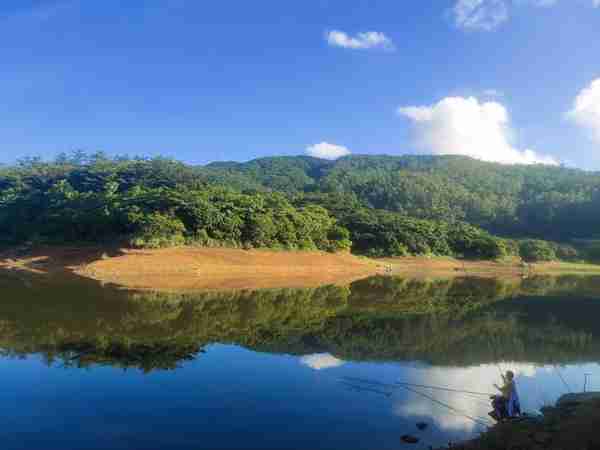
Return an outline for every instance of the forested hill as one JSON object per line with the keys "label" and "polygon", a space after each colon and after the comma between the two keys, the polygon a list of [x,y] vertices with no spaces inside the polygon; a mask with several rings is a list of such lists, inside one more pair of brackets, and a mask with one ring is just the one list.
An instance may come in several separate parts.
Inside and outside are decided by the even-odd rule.
{"label": "forested hill", "polygon": [[461,156],[407,156],[348,156],[333,162],[304,156],[263,158],[245,163],[216,163],[197,169],[201,179],[242,189],[269,189],[291,193],[296,192],[343,193],[355,198],[364,206],[398,212],[412,217],[439,220],[463,220],[502,235],[538,237],[547,239],[564,240],[574,238],[588,238],[600,235],[600,173],[550,166],[507,165],[485,162]]}
{"label": "forested hill", "polygon": [[348,156],[332,162],[305,156],[263,158],[245,163],[223,162],[196,167],[164,158],[150,159],[110,158],[102,154],[91,155],[77,154],[61,156],[51,163],[34,158],[12,166],[0,166],[0,244],[31,242],[62,242],[126,240],[138,246],[153,247],[186,243],[214,245],[334,250],[351,248],[355,252],[374,256],[416,254],[430,254],[490,258],[511,254],[533,259],[577,259],[581,256],[572,246],[541,243],[541,239],[565,243],[598,238],[600,234],[600,173],[548,166],[512,166],[489,163],[458,156]]}

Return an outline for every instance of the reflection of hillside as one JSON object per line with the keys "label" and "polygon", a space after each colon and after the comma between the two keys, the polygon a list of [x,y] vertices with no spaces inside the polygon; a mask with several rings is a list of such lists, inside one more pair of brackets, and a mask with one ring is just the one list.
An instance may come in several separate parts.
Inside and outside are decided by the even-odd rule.
{"label": "reflection of hillside", "polygon": [[185,294],[133,293],[102,288],[90,282],[53,284],[42,281],[0,278],[2,297],[0,304],[0,348],[13,356],[40,352],[49,360],[59,358],[71,365],[105,364],[146,369],[177,367],[178,362],[195,357],[205,345],[216,342],[236,344],[263,351],[302,354],[328,352],[341,359],[374,360],[420,359],[439,364],[470,364],[490,362],[500,359],[519,361],[560,363],[600,359],[600,327],[595,323],[600,311],[600,303],[590,298],[600,297],[598,278],[568,277],[502,281],[487,279],[460,278],[452,280],[422,281],[377,277],[357,282],[346,288],[326,287],[315,289],[220,292]]}

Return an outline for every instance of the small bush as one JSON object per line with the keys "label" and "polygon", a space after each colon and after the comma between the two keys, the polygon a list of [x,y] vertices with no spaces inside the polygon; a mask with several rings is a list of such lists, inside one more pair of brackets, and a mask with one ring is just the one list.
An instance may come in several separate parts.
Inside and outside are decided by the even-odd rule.
{"label": "small bush", "polygon": [[505,257],[508,253],[505,243],[500,239],[489,236],[481,237],[473,241],[470,250],[470,256],[475,256],[484,259],[499,259]]}
{"label": "small bush", "polygon": [[554,249],[550,243],[542,240],[526,240],[521,242],[520,243],[519,251],[522,259],[527,262],[540,262],[556,260],[557,257]]}
{"label": "small bush", "polygon": [[504,239],[503,241],[505,249],[506,249],[506,256],[519,256],[520,254],[520,245],[518,241],[513,239]]}
{"label": "small bush", "polygon": [[555,244],[555,252],[558,259],[566,261],[576,261],[581,259],[581,256],[576,248],[570,245],[562,244]]}
{"label": "small bush", "polygon": [[131,241],[132,246],[140,248],[157,248],[177,246],[185,244],[185,237],[184,239],[185,228],[184,224],[177,218],[160,213],[155,212],[145,216],[141,217],[138,222],[139,230],[133,237]]}
{"label": "small bush", "polygon": [[338,225],[334,225],[329,231],[327,236],[329,243],[326,250],[333,252],[340,251],[349,251],[352,246],[352,242],[350,239],[350,231],[343,227]]}

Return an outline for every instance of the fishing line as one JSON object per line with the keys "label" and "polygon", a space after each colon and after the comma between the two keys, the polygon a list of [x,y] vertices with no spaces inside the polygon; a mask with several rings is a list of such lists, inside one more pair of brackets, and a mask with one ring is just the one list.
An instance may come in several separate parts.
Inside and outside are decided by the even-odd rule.
{"label": "fishing line", "polygon": [[495,364],[502,378],[504,374],[503,370],[500,365],[500,359],[498,356],[497,346],[495,343],[493,337],[491,342],[492,346],[492,350],[494,354]]}
{"label": "fishing line", "polygon": [[404,382],[401,381],[391,384],[382,383],[377,381],[353,377],[342,377],[346,380],[358,382],[386,387],[405,386],[409,386],[419,388],[423,388],[443,391],[455,393],[461,393],[480,396],[484,396],[488,397],[493,394],[487,393],[479,392],[443,387],[427,385],[416,384]]}
{"label": "fishing line", "polygon": [[383,391],[372,388],[367,388],[360,386],[354,385],[348,382],[342,381],[340,381],[341,384],[346,386],[358,392],[371,392],[383,395],[388,398],[389,398],[394,394],[391,392]]}
{"label": "fishing line", "polygon": [[[451,411],[455,415],[464,417],[472,421],[478,425],[488,428],[493,424],[485,421],[485,418],[473,416],[471,416],[453,407],[426,394],[413,389],[407,386],[401,385],[400,384],[390,385],[374,381],[364,380],[365,383],[379,385],[388,386],[392,388],[402,388],[408,390],[408,391],[421,396]],[[372,392],[383,395],[387,398],[389,398],[394,394],[391,392],[387,392],[376,389],[367,388],[360,386],[358,386],[346,381],[340,381],[340,383],[358,392],[364,391],[368,392]]]}
{"label": "fishing line", "polygon": [[556,364],[554,364],[554,369],[563,383],[567,389],[569,393],[572,393],[572,391],[569,385],[564,378],[561,373]]}
{"label": "fishing line", "polygon": [[480,417],[479,418],[471,416],[445,403],[440,401],[429,395],[416,390],[411,388],[407,386],[401,386],[401,387],[407,390],[430,400],[431,401],[444,407],[458,415],[465,417],[477,424],[485,426],[487,428],[492,424],[486,421]]}
{"label": "fishing line", "polygon": [[[356,383],[362,383],[370,385],[385,387],[389,389],[395,389],[402,388],[406,386],[438,390],[453,393],[463,393],[469,395],[490,397],[492,394],[468,391],[463,391],[455,389],[431,386],[408,383],[400,383],[388,384],[359,378],[347,377],[342,377],[346,380],[352,381]],[[481,401],[477,398],[469,397],[465,397],[465,399],[476,403],[481,406],[490,407],[490,403]],[[355,387],[357,386],[345,382],[341,382],[344,384]],[[389,392],[389,396],[393,395]]]}

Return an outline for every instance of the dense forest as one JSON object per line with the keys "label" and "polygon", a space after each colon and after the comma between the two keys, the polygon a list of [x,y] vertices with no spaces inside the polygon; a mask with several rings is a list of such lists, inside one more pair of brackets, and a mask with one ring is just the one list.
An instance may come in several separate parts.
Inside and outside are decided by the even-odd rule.
{"label": "dense forest", "polygon": [[446,255],[493,259],[518,254],[526,260],[579,259],[598,259],[600,250],[590,243],[600,234],[600,173],[542,165],[526,166],[489,163],[458,156],[348,156],[333,162],[304,156],[263,158],[246,163],[223,162],[193,167],[170,159],[110,158],[103,154],[73,153],[49,162],[38,159],[26,159],[13,166],[0,166],[0,243],[125,241],[137,247],[156,247],[185,244],[250,248],[315,249],[330,251],[350,249],[355,253],[379,256],[418,254]]}

